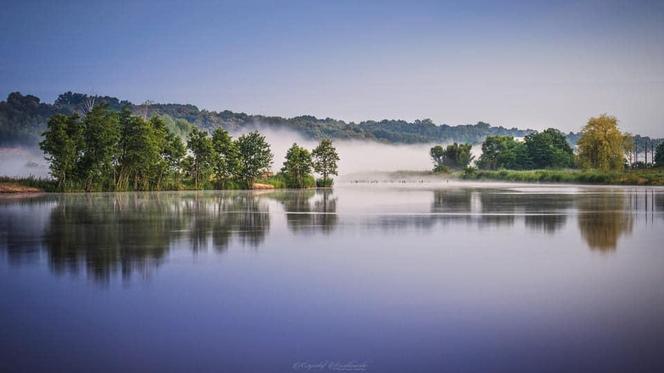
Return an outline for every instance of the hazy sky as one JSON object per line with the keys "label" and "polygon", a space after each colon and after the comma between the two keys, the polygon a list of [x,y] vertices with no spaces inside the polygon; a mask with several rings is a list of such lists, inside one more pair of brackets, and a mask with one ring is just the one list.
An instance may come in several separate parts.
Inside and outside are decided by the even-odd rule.
{"label": "hazy sky", "polygon": [[436,123],[460,124],[481,121],[507,126],[542,128],[552,126],[567,130],[578,130],[590,116],[606,112],[618,116],[623,130],[664,137],[664,1],[499,2],[471,1],[275,1],[198,2],[194,1],[25,1],[3,0],[0,9],[0,94],[4,98],[11,90],[34,94],[49,102],[66,90],[115,96],[137,102],[146,101],[191,103],[207,109],[287,116],[305,114],[349,120],[431,118]]}

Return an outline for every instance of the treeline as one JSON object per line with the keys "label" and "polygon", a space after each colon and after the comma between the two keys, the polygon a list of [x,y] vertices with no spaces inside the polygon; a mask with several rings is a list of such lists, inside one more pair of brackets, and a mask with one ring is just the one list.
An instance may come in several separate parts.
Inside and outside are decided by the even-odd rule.
{"label": "treeline", "polygon": [[246,131],[260,126],[270,128],[292,130],[309,139],[347,139],[368,140],[391,143],[426,143],[451,141],[477,143],[489,135],[524,136],[533,131],[513,128],[496,127],[482,122],[475,124],[453,126],[445,125],[437,125],[427,119],[410,122],[399,120],[365,121],[359,123],[347,122],[330,118],[318,118],[306,115],[289,118],[238,113],[226,110],[220,112],[201,110],[195,105],[146,103],[135,104],[107,96],[93,96],[69,92],[60,95],[52,104],[42,103],[39,98],[14,92],[9,95],[6,101],[0,102],[0,147],[15,144],[31,145],[39,142],[41,133],[45,130],[48,118],[55,114],[71,115],[76,114],[83,115],[94,105],[106,105],[110,111],[118,112],[127,107],[133,114],[147,118],[159,115],[171,132],[186,138],[194,127],[211,132],[220,127],[230,132]]}
{"label": "treeline", "polygon": [[93,104],[86,115],[70,114],[54,114],[49,120],[40,145],[50,163],[51,173],[60,191],[116,191],[202,189],[241,189],[252,188],[259,177],[275,187],[308,187],[317,185],[311,172],[318,172],[322,177],[318,183],[322,186],[332,186],[330,175],[336,175],[338,156],[330,140],[324,140],[312,153],[294,144],[287,155],[282,172],[272,176],[270,169],[273,159],[273,154],[264,136],[255,131],[233,139],[228,132],[220,128],[216,129],[211,136],[205,131],[192,129],[185,144],[178,135],[169,130],[161,117],[154,115],[148,119],[133,114],[128,106],[117,113],[104,104]]}
{"label": "treeline", "polygon": [[[510,136],[488,136],[481,145],[482,153],[474,165],[481,170],[495,170],[499,169],[516,170],[551,169],[568,169],[572,168],[593,169],[604,171],[618,171],[631,168],[644,168],[656,166],[664,166],[664,140],[649,140],[648,145],[645,149],[649,149],[651,162],[647,162],[647,153],[645,153],[646,162],[637,161],[638,144],[644,142],[643,137],[635,137],[625,132],[621,132],[617,125],[617,118],[607,115],[590,118],[579,134],[575,151],[570,145],[565,135],[558,130],[550,128],[540,132],[531,133],[521,140]],[[471,154],[472,144],[454,144],[445,147],[437,146],[431,148],[430,155],[434,163],[434,171],[465,168],[467,172],[472,172],[471,162],[475,158]]]}

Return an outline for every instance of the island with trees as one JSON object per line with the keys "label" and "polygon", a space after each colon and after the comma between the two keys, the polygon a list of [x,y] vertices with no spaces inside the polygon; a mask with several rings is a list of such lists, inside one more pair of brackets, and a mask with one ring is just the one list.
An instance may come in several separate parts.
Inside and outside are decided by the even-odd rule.
{"label": "island with trees", "polygon": [[[246,133],[235,139],[224,129],[218,128],[210,135],[206,131],[195,128],[190,131],[185,144],[180,137],[171,131],[160,117],[155,115],[148,119],[135,115],[126,107],[118,113],[111,110],[105,105],[94,105],[85,116],[57,114],[50,117],[40,145],[50,165],[52,180],[50,190],[63,192],[82,191],[141,191],[221,189],[248,189],[330,187],[333,182],[330,176],[337,174],[337,164],[339,157],[331,141],[324,139],[312,152],[295,144],[288,151],[282,170],[273,176],[271,169],[273,154],[266,138],[257,131]],[[315,180],[314,172],[321,175],[321,179]]]}

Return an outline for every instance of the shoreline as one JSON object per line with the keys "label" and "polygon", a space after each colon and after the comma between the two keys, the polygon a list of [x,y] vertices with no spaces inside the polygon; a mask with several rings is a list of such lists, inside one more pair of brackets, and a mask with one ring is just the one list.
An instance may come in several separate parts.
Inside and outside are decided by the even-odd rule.
{"label": "shoreline", "polygon": [[[533,184],[588,185],[623,186],[664,186],[664,167],[647,169],[628,170],[620,172],[608,171],[567,169],[559,170],[552,169],[528,170],[489,170],[455,171],[447,173],[435,173],[431,171],[405,170],[368,173],[362,177],[353,178],[350,174],[340,180],[340,184],[372,184],[395,183],[416,183],[453,181],[482,182],[497,181],[510,183]],[[0,194],[31,194],[55,192],[60,193],[86,193],[83,191],[77,191],[57,192],[53,181],[48,179],[0,177]],[[257,182],[252,189],[164,189],[159,191],[185,191],[246,190],[263,190],[294,189],[281,187],[265,182]],[[312,187],[300,189],[327,189],[330,187]],[[115,192],[113,191],[95,191],[99,192]]]}

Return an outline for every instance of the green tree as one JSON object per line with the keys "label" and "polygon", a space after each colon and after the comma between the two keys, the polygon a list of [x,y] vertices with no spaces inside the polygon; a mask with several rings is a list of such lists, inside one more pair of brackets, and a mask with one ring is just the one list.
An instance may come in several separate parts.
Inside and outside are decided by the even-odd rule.
{"label": "green tree", "polygon": [[142,117],[132,116],[126,108],[120,115],[121,138],[120,141],[120,156],[118,170],[118,176],[116,186],[117,190],[127,190],[129,185],[134,190],[149,190],[152,186],[156,169],[161,161],[160,142],[153,123],[145,121]]}
{"label": "green tree", "polygon": [[617,118],[604,114],[597,117],[590,118],[586,126],[582,129],[580,137],[577,144],[578,148],[578,158],[582,167],[587,168],[595,168],[603,170],[619,170],[623,168],[624,162],[624,137],[617,125]]}
{"label": "green tree", "polygon": [[226,187],[228,182],[236,177],[238,173],[239,161],[239,153],[237,144],[233,140],[229,133],[222,128],[218,128],[213,132],[212,141],[215,152],[214,167],[214,173],[217,184],[217,188],[222,189]]}
{"label": "green tree", "polygon": [[536,168],[565,168],[572,167],[574,163],[574,158],[573,151],[563,134],[557,129],[550,128],[540,132],[535,132],[526,136],[524,142],[527,149],[529,158],[531,163],[531,167]]}
{"label": "green tree", "polygon": [[186,154],[186,149],[180,137],[170,132],[166,136],[165,146],[162,150],[162,156],[167,166],[167,174],[164,176],[171,182],[171,186],[175,189],[180,189],[180,183],[183,167],[183,159]]}
{"label": "green tree", "polygon": [[238,151],[240,156],[239,161],[238,175],[240,180],[246,188],[251,188],[255,179],[262,175],[263,173],[268,172],[273,160],[273,155],[265,137],[256,131],[238,137],[236,142]]}
{"label": "green tree", "polygon": [[313,179],[311,173],[313,168],[313,164],[311,154],[308,150],[294,143],[288,150],[286,155],[286,159],[283,165],[282,171],[289,187],[298,188],[303,188],[307,186],[307,180]]}
{"label": "green tree", "polygon": [[664,166],[664,142],[660,142],[657,146],[656,149],[655,158],[655,162],[656,166],[660,167]]}
{"label": "green tree", "polygon": [[85,191],[100,190],[113,190],[115,185],[115,167],[119,157],[118,146],[120,135],[120,130],[118,116],[114,113],[110,112],[105,105],[96,105],[88,112],[83,121],[83,154],[80,160],[79,169],[83,177],[83,186]]}
{"label": "green tree", "polygon": [[191,154],[187,159],[188,170],[187,171],[194,183],[194,188],[198,189],[202,182],[207,182],[212,171],[214,158],[214,149],[211,140],[206,132],[196,129],[194,129],[190,134],[187,146]]}
{"label": "green tree", "polygon": [[323,139],[319,144],[312,152],[313,166],[314,171],[323,176],[319,186],[329,186],[333,183],[329,177],[331,175],[338,175],[337,170],[337,163],[340,158],[331,140],[327,139]]}
{"label": "green tree", "polygon": [[479,168],[486,169],[496,169],[500,168],[515,169],[527,169],[532,168],[532,164],[527,147],[524,143],[516,141],[513,137],[507,136],[488,136],[482,144],[482,154],[478,160],[477,164]]}
{"label": "green tree", "polygon": [[434,171],[441,171],[447,168],[452,168],[456,169],[468,166],[474,158],[471,154],[472,144],[459,144],[455,143],[449,145],[443,149],[442,146],[438,145],[430,149],[430,154],[435,164]]}
{"label": "green tree", "polygon": [[40,144],[40,147],[45,154],[45,158],[50,162],[50,166],[51,174],[57,182],[58,189],[65,191],[69,189],[77,180],[76,168],[80,157],[83,144],[83,136],[82,127],[78,115],[67,116],[59,114],[53,116],[49,119],[47,129],[43,134],[43,140]]}

